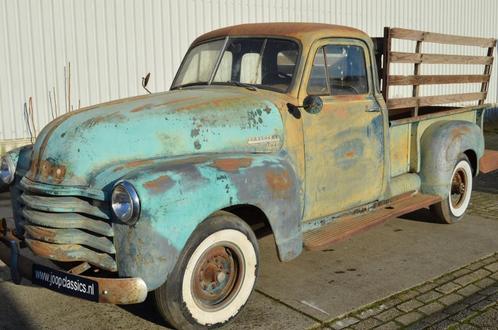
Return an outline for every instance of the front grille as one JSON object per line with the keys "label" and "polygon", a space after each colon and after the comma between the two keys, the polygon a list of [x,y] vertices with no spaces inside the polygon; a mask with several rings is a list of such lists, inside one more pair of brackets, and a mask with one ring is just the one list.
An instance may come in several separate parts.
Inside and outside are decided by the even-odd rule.
{"label": "front grille", "polygon": [[71,263],[78,262],[87,262],[96,267],[113,272],[117,272],[117,265],[115,259],[115,248],[113,242],[113,229],[110,223],[110,218],[108,210],[95,200],[71,196],[55,196],[36,194],[26,191],[20,196],[22,217],[26,220],[24,224],[26,243],[35,254],[55,261]]}

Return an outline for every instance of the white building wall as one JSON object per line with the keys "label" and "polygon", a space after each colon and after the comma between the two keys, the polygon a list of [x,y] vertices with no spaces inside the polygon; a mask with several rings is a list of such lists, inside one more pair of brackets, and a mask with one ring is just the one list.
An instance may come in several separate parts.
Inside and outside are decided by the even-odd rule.
{"label": "white building wall", "polygon": [[[200,34],[219,27],[249,22],[290,21],[321,22],[347,25],[359,28],[373,36],[382,36],[384,26],[403,27],[445,33],[498,38],[498,0],[417,0],[286,0],[143,0],[0,0],[0,140],[30,137],[23,116],[24,103],[32,96],[34,119],[38,131],[54,117],[68,110],[114,99],[142,94],[141,77],[147,72],[151,72],[150,89],[154,91],[167,90],[189,44]],[[488,101],[497,101],[497,68],[495,63]],[[447,90],[437,87],[431,90],[444,94]],[[412,67],[395,72],[413,71]],[[414,50],[403,44],[402,49]]]}

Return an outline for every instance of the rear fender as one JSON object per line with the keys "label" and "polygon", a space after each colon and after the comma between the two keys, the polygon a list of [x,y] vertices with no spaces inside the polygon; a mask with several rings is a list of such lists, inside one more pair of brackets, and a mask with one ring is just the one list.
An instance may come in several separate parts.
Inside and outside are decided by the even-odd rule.
{"label": "rear fender", "polygon": [[[449,190],[448,188],[452,173],[457,159],[460,154],[471,149],[475,154],[479,160],[484,153],[484,138],[481,130],[476,124],[465,121],[441,121],[433,124],[425,130],[421,138],[420,148],[421,156],[421,168],[420,172],[421,180],[421,189],[423,193],[439,195],[443,198],[447,198]],[[475,167],[476,173],[480,170]]]}
{"label": "rear fender", "polygon": [[139,221],[132,227],[122,224],[115,224],[115,239],[118,267],[121,276],[142,277],[150,290],[157,288],[166,280],[186,242],[199,223],[215,212],[233,205],[250,204],[259,208],[266,214],[273,232],[281,260],[290,260],[302,252],[302,237],[300,225],[302,207],[299,195],[300,189],[297,177],[293,168],[285,158],[275,156],[251,154],[247,156],[235,156],[216,158],[212,156],[190,158],[177,161],[163,161],[129,174],[122,178],[133,184],[141,200],[141,212]]}

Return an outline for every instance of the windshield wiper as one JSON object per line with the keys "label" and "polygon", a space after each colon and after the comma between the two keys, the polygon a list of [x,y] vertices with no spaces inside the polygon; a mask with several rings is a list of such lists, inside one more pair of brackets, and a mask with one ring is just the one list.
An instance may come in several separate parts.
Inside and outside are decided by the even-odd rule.
{"label": "windshield wiper", "polygon": [[192,82],[194,83],[189,83],[173,87],[171,90],[180,89],[187,87],[193,86],[204,85],[208,85],[208,83],[206,82]]}
{"label": "windshield wiper", "polygon": [[242,87],[252,91],[256,91],[258,89],[255,86],[248,84],[240,82],[240,81],[231,80],[224,83],[226,83],[240,87]]}

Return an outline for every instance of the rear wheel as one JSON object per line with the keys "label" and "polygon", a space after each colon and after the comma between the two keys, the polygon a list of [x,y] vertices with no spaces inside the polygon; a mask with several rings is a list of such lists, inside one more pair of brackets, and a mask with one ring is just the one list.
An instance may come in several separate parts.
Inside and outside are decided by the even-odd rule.
{"label": "rear wheel", "polygon": [[174,326],[181,329],[191,328],[208,328],[221,326],[232,320],[246,304],[253,290],[258,273],[259,253],[256,237],[250,227],[238,217],[226,212],[218,212],[201,223],[191,236],[166,283],[154,292],[155,301],[161,315]]}
{"label": "rear wheel", "polygon": [[466,155],[462,154],[458,159],[452,173],[451,180],[448,186],[449,192],[448,197],[444,199],[439,203],[431,206],[431,210],[441,223],[454,223],[460,221],[463,217],[469,205],[472,191],[473,177],[472,168]]}

